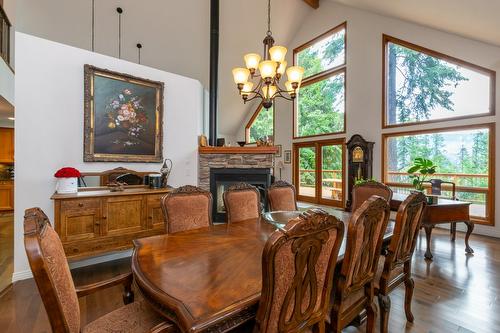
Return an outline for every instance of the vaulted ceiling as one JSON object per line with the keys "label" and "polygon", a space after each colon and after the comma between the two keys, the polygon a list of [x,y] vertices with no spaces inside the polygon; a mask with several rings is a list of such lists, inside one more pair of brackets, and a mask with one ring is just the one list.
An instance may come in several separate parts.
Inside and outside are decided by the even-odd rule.
{"label": "vaulted ceiling", "polygon": [[323,1],[331,1],[393,17],[427,26],[466,37],[497,45],[500,45],[500,1],[496,0],[420,0],[416,1],[412,0],[321,0]]}

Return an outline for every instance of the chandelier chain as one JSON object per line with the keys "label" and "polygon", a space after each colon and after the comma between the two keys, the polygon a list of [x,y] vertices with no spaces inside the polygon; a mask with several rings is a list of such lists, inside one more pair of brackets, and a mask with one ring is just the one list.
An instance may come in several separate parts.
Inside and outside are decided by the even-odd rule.
{"label": "chandelier chain", "polygon": [[272,34],[270,24],[271,26],[271,0],[268,0],[268,19],[267,23],[268,27],[267,34],[269,36]]}

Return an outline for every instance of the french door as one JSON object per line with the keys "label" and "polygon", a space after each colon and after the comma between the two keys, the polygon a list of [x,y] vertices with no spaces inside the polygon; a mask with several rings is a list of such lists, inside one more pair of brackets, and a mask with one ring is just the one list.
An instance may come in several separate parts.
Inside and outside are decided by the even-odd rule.
{"label": "french door", "polygon": [[328,140],[294,143],[293,147],[294,181],[297,193],[297,200],[340,207],[344,207],[344,201],[345,195],[344,191],[345,169],[345,139]]}

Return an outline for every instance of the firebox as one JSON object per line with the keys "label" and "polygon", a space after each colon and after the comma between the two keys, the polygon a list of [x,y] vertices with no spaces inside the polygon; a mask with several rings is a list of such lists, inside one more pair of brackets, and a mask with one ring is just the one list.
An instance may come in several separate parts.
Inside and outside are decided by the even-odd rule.
{"label": "firebox", "polygon": [[262,204],[267,209],[266,189],[271,185],[271,169],[267,168],[210,168],[210,191],[213,197],[212,217],[214,222],[226,222],[226,212],[223,200],[223,193],[228,187],[236,183],[243,182],[253,185],[260,191]]}

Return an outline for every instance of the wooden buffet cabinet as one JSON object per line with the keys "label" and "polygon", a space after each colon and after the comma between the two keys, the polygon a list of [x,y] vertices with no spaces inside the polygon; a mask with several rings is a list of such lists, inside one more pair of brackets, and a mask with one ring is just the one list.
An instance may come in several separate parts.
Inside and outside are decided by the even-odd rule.
{"label": "wooden buffet cabinet", "polygon": [[51,198],[55,203],[55,211],[54,220],[55,228],[61,239],[66,255],[70,259],[77,259],[113,251],[128,249],[133,247],[132,240],[138,238],[160,234],[165,232],[163,215],[160,202],[161,197],[171,190],[167,189],[150,189],[146,186],[130,187],[120,192],[111,192],[108,188],[96,189],[84,189],[75,194],[54,194]]}

